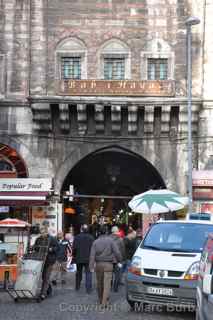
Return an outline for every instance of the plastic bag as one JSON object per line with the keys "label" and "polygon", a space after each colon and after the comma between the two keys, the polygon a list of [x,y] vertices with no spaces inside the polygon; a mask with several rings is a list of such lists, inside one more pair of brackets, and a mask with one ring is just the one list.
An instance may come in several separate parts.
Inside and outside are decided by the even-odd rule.
{"label": "plastic bag", "polygon": [[76,264],[72,263],[74,264],[71,264],[67,270],[67,272],[76,272],[77,269]]}
{"label": "plastic bag", "polygon": [[73,264],[72,257],[68,257],[67,264],[66,269],[67,267],[67,272],[76,272],[76,268],[77,270],[76,265],[74,262]]}

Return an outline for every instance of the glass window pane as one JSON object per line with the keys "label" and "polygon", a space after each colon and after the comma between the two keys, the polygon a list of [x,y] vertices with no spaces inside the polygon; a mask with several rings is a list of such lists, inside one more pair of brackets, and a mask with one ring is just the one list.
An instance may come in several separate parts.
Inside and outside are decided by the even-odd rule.
{"label": "glass window pane", "polygon": [[[154,250],[171,251],[184,252],[202,252],[205,242],[207,238],[208,234],[213,232],[213,225],[208,224],[182,223],[160,223],[152,226],[147,235],[143,243],[141,244],[141,248],[149,249]],[[196,233],[196,237],[192,236]]]}
{"label": "glass window pane", "polygon": [[153,59],[148,59],[148,80],[155,80],[155,71],[156,67],[154,61],[151,60]]}
{"label": "glass window pane", "polygon": [[113,64],[112,64],[108,61],[106,61],[104,65],[104,79],[111,80],[113,77]]}
{"label": "glass window pane", "polygon": [[123,63],[121,62],[117,62],[116,64],[115,77],[118,79],[123,79],[124,77],[123,70],[124,72]]}
{"label": "glass window pane", "polygon": [[104,61],[104,79],[109,80],[120,80],[125,79],[125,58],[105,58]]}
{"label": "glass window pane", "polygon": [[64,66],[64,73],[63,71],[64,75],[63,78],[66,78],[64,79],[69,78],[69,63],[65,61]]}
{"label": "glass window pane", "polygon": [[167,64],[165,62],[161,62],[160,65],[159,72],[159,76],[160,80],[164,80],[167,79]]}
{"label": "glass window pane", "polygon": [[62,73],[62,79],[81,79],[81,58],[79,57],[63,57],[61,66],[62,70],[61,75]]}
{"label": "glass window pane", "polygon": [[168,65],[168,59],[156,59],[150,58],[152,59],[148,59],[148,69],[147,76],[148,80],[163,80],[167,79]]}

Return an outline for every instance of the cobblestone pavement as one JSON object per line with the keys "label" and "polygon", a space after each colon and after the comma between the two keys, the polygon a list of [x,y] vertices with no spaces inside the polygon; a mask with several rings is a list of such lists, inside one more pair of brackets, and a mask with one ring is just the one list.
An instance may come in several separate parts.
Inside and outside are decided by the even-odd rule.
{"label": "cobblestone pavement", "polygon": [[110,319],[125,320],[137,320],[141,319],[148,320],[190,320],[195,319],[195,314],[191,312],[186,313],[180,312],[168,312],[161,310],[158,312],[151,310],[151,306],[147,306],[145,312],[140,311],[134,312],[131,311],[125,299],[125,288],[121,286],[119,293],[111,293],[111,303],[107,310],[103,310],[97,303],[97,298],[95,290],[89,295],[85,293],[84,285],[77,293],[74,289],[74,274],[69,274],[67,284],[63,286],[57,286],[54,290],[53,296],[40,303],[33,301],[21,301],[16,304],[6,292],[0,292],[0,319],[5,320],[84,320],[106,320]]}

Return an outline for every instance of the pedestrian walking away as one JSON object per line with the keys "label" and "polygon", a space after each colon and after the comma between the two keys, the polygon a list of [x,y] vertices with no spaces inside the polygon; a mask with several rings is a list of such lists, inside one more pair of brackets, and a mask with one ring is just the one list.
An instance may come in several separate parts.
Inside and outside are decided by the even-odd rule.
{"label": "pedestrian walking away", "polygon": [[94,241],[91,249],[90,260],[90,270],[93,272],[95,268],[96,273],[97,283],[97,289],[99,301],[103,306],[107,306],[109,299],[112,277],[113,267],[113,263],[117,263],[122,261],[122,257],[117,245],[113,239],[107,233],[107,228],[104,224],[100,228],[100,235],[98,239]]}
{"label": "pedestrian walking away", "polygon": [[91,224],[89,228],[89,232],[93,235],[94,239],[97,239],[99,235],[100,224],[99,224],[96,215],[93,219],[93,223]]}
{"label": "pedestrian walking away", "polygon": [[69,233],[66,233],[65,236],[65,240],[69,241],[68,242],[67,255],[67,263],[66,267],[67,271],[70,271],[73,267],[74,265],[72,260],[73,260],[72,254],[72,250],[74,239],[74,234],[73,227],[70,227]]}
{"label": "pedestrian walking away", "polygon": [[89,261],[91,248],[94,240],[94,238],[90,233],[89,235],[89,230],[88,226],[85,224],[81,226],[81,232],[74,238],[73,247],[73,259],[76,264],[77,268],[76,275],[76,290],[80,289],[83,273],[83,268],[85,271],[85,282],[86,292],[89,293],[92,291],[92,273],[90,272],[89,265]]}
{"label": "pedestrian walking away", "polygon": [[126,272],[129,266],[130,266],[131,260],[137,248],[136,245],[136,232],[130,225],[127,236],[124,239],[125,249],[126,255],[126,259],[125,263],[123,267],[123,271]]}
{"label": "pedestrian walking away", "polygon": [[122,280],[122,264],[123,262],[124,264],[126,255],[125,254],[125,247],[123,239],[120,237],[119,233],[119,229],[117,226],[113,226],[111,230],[111,236],[113,240],[116,244],[117,245],[119,250],[122,257],[122,261],[118,263],[115,260],[113,267],[113,276],[112,287],[115,292],[117,292],[120,284],[121,284]]}
{"label": "pedestrian walking away", "polygon": [[40,296],[42,300],[45,299],[48,294],[49,291],[49,294],[51,290],[50,279],[52,270],[57,258],[58,250],[59,252],[59,247],[58,242],[56,238],[51,236],[48,234],[48,230],[46,226],[45,226],[40,229],[40,231],[41,235],[37,238],[33,247],[35,251],[40,247],[47,247],[47,253],[42,274],[42,281],[41,296]]}
{"label": "pedestrian walking away", "polygon": [[56,262],[54,266],[54,270],[52,278],[52,283],[53,285],[57,285],[57,283],[65,284],[66,280],[67,265],[67,261],[68,255],[70,255],[72,254],[72,250],[70,247],[69,242],[68,240],[64,238],[64,233],[61,231],[59,231],[57,235],[58,245],[59,243],[59,249],[57,254],[57,258]]}

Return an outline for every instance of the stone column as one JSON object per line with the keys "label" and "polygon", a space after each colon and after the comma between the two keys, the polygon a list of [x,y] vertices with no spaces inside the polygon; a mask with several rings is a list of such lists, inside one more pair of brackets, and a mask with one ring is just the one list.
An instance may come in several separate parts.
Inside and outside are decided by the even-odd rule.
{"label": "stone column", "polygon": [[111,115],[112,127],[112,131],[113,133],[117,133],[121,131],[121,106],[117,105],[112,105],[111,108]]}
{"label": "stone column", "polygon": [[62,103],[60,104],[59,105],[59,113],[60,123],[60,127],[62,131],[66,131],[66,132],[70,130],[70,126],[69,109],[69,105],[67,104]]}
{"label": "stone column", "polygon": [[77,113],[78,129],[78,133],[81,135],[85,135],[87,130],[87,105],[85,104],[77,104]]}
{"label": "stone column", "polygon": [[152,105],[147,105],[145,106],[144,119],[144,133],[147,134],[153,134],[154,132],[154,106]]}
{"label": "stone column", "polygon": [[[3,57],[5,65],[5,67],[3,64],[3,69],[4,75],[6,70],[7,70],[6,89],[6,95],[9,95],[11,90],[12,75],[13,59],[13,51],[14,35],[13,28],[14,18],[14,14],[15,0],[9,0],[4,2],[5,7],[4,8],[5,15],[4,18],[4,31],[2,28],[2,30],[4,34],[4,43],[7,44],[7,55]],[[2,43],[1,48],[3,49],[2,45],[5,45],[3,44]],[[5,79],[5,77],[3,77],[3,82]]]}
{"label": "stone column", "polygon": [[128,106],[128,133],[134,133],[132,134],[137,133],[137,129],[138,125],[137,126],[138,120],[138,107],[136,106]]}
{"label": "stone column", "polygon": [[103,134],[104,130],[104,105],[99,104],[95,104],[95,129],[97,133],[102,132]]}
{"label": "stone column", "polygon": [[209,102],[209,103],[205,102],[205,103],[202,110],[199,115],[199,165],[199,169],[211,169],[207,167],[212,162],[213,156],[213,145],[212,141],[213,137],[213,102]]}
{"label": "stone column", "polygon": [[28,67],[29,61],[29,21],[30,17],[29,14],[30,2],[26,0],[20,1],[16,1],[14,5],[13,28],[13,33],[12,62],[12,69],[10,89],[11,94],[18,96],[22,95],[28,96],[28,75],[29,71]]}
{"label": "stone column", "polygon": [[185,104],[181,104],[179,109],[179,113],[178,130],[179,133],[184,133],[186,136],[187,138],[188,126],[188,116],[187,105]]}
{"label": "stone column", "polygon": [[50,104],[48,103],[32,103],[31,105],[33,116],[33,129],[36,131],[43,131],[47,132],[52,131],[52,124],[51,111]]}
{"label": "stone column", "polygon": [[164,104],[161,108],[161,133],[164,134],[168,134],[170,130],[170,118],[171,106],[165,105]]}
{"label": "stone column", "polygon": [[204,48],[203,71],[203,107],[199,115],[199,134],[200,138],[199,145],[199,169],[208,169],[208,164],[209,160],[213,155],[213,145],[211,141],[213,137],[213,96],[212,81],[213,59],[213,18],[213,3],[211,0],[207,0],[205,6],[205,16],[204,25],[205,35]]}
{"label": "stone column", "polygon": [[30,56],[31,61],[30,80],[30,94],[33,95],[46,95],[46,83],[47,53],[47,49],[48,43],[46,25],[47,4],[47,0],[31,0],[31,35],[30,33],[31,41],[31,52]]}

